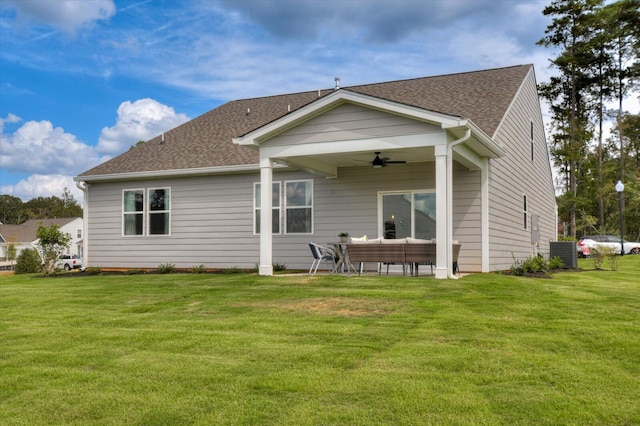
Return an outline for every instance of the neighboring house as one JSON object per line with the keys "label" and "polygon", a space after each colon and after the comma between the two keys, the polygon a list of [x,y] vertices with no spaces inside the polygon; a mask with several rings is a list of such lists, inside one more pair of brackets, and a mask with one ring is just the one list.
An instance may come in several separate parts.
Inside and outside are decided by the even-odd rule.
{"label": "neighboring house", "polygon": [[[510,268],[514,261],[534,254],[549,254],[549,242],[556,239],[556,203],[533,66],[525,65],[496,69],[234,101],[225,104],[75,177],[85,194],[85,264],[109,268],[153,268],[168,262],[181,269],[203,264],[208,268],[258,267],[261,275],[271,275],[273,263],[285,264],[290,269],[307,269],[312,259],[307,242],[335,242],[340,231],[355,236],[382,237],[393,216],[395,237],[436,238],[438,243],[435,276],[442,279],[452,275],[451,244],[454,239],[462,243],[459,264],[462,271],[492,271]],[[371,168],[376,153],[402,163]]]}
{"label": "neighboring house", "polygon": [[61,232],[68,233],[71,237],[71,243],[67,253],[71,255],[82,257],[82,248],[83,218],[74,218],[40,219],[29,220],[19,225],[4,224],[0,225],[0,261],[4,264],[7,260],[7,246],[13,242],[16,249],[16,258],[24,248],[35,248],[38,242],[37,233],[39,226],[49,227],[54,224],[58,226]]}

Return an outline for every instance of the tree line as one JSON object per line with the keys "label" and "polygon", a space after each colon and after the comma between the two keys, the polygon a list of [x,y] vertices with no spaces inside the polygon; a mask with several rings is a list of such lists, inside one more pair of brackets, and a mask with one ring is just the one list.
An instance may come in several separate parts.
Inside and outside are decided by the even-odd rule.
{"label": "tree line", "polygon": [[587,234],[600,233],[619,234],[619,195],[615,189],[616,182],[621,181],[625,185],[622,197],[625,236],[633,240],[640,240],[640,116],[624,111],[623,100],[637,92],[640,73],[640,0],[623,0],[605,4],[603,0],[555,0],[543,10],[543,14],[554,18],[537,44],[555,49],[557,56],[550,61],[556,73],[549,82],[539,85],[539,95],[549,103],[552,117],[549,142],[552,160],[558,173],[560,194],[558,198],[559,220],[565,224],[565,234],[574,238]]}
{"label": "tree line", "polygon": [[66,187],[61,197],[52,196],[50,197],[40,197],[34,198],[26,202],[17,197],[9,195],[0,195],[0,222],[4,224],[21,224],[31,219],[45,219],[58,218],[83,217],[83,210]]}

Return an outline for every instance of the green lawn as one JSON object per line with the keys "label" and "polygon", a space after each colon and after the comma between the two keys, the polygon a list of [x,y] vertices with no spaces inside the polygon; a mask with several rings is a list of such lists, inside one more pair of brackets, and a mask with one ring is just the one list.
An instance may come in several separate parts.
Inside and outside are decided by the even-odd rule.
{"label": "green lawn", "polygon": [[0,276],[0,425],[74,424],[181,425],[187,424],[370,425],[621,425],[640,424],[640,255],[620,258],[618,271],[593,271],[588,259],[579,263],[586,271],[556,274],[552,279],[534,279],[492,274],[471,275],[459,280],[402,277],[276,276],[194,274],[68,277]]}

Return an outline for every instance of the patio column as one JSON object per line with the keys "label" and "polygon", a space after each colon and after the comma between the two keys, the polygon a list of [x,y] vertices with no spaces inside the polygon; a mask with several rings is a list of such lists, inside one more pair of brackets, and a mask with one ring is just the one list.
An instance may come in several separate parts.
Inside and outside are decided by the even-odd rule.
{"label": "patio column", "polygon": [[449,217],[449,213],[447,207],[447,149],[446,145],[439,145],[435,147],[436,201],[436,241],[437,239],[435,274],[435,278],[440,279],[446,279],[448,274],[448,267],[447,232]]}
{"label": "patio column", "polygon": [[273,168],[273,161],[269,158],[261,158],[260,163],[260,197],[261,201],[260,214],[260,252],[259,275],[265,275],[269,276],[273,275],[272,248],[272,212],[273,202],[272,198]]}

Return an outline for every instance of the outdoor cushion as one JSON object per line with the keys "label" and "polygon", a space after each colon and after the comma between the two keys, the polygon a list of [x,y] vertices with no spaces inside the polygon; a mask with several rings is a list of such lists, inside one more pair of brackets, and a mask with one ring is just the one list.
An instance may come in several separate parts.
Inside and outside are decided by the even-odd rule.
{"label": "outdoor cushion", "polygon": [[381,239],[380,243],[381,242],[383,244],[404,244],[408,241],[407,240],[406,238],[402,238],[400,239]]}
{"label": "outdoor cushion", "polygon": [[380,244],[380,243],[382,239],[380,238],[376,238],[378,239],[370,239],[364,242],[364,243],[369,244]]}
{"label": "outdoor cushion", "polygon": [[407,237],[406,239],[408,244],[431,244],[432,242],[432,240],[420,239],[413,238],[411,237]]}

